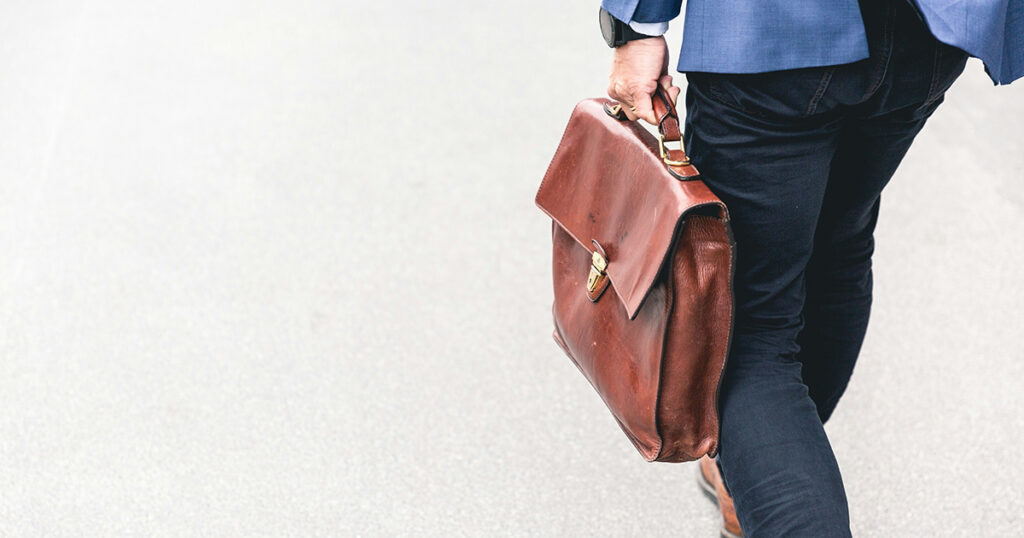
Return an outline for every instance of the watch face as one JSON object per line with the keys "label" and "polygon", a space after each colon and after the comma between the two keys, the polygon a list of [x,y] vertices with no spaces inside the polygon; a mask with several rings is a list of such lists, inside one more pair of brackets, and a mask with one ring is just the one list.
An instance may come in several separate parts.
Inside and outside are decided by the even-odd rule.
{"label": "watch face", "polygon": [[599,12],[599,19],[602,35],[609,47],[614,47],[615,43],[614,20],[611,14],[602,7]]}

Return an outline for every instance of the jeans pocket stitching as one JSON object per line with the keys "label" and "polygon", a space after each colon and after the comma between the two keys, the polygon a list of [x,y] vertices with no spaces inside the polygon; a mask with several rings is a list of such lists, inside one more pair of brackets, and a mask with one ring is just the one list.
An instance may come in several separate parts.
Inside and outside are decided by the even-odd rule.
{"label": "jeans pocket stitching", "polygon": [[[748,116],[766,119],[774,117],[770,113],[762,110],[751,109],[743,106],[733,98],[728,91],[723,91],[719,85],[716,76],[727,76],[731,74],[727,73],[709,73],[708,82],[708,91],[711,98],[722,105]],[[761,75],[766,73],[756,73]],[[748,74],[740,74],[741,76]]]}
{"label": "jeans pocket stitching", "polygon": [[931,81],[923,105],[926,106],[932,103],[936,98],[936,89],[938,85],[938,79],[941,68],[942,48],[940,44],[936,42],[935,51],[933,58],[933,67]]}
{"label": "jeans pocket stitching", "polygon": [[936,47],[935,59],[932,77],[927,96],[922,106],[928,106],[942,98],[946,92],[963,72],[967,61],[970,55],[959,48],[939,42],[937,42]]}
{"label": "jeans pocket stitching", "polygon": [[815,112],[829,85],[833,75],[838,66],[832,66],[824,72],[821,80],[816,91],[809,104],[804,114],[805,117],[811,115]]}
{"label": "jeans pocket stitching", "polygon": [[742,110],[736,105],[725,98],[725,94],[721,90],[713,73],[707,76],[708,89],[710,96],[720,103],[724,105],[732,107],[738,110]]}

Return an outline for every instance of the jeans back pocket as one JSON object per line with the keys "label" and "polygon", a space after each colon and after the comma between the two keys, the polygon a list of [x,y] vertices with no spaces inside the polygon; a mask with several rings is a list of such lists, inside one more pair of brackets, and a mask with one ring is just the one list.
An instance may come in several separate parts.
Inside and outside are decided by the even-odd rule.
{"label": "jeans back pocket", "polygon": [[935,40],[934,58],[931,81],[927,95],[922,107],[927,107],[943,96],[965,69],[966,63],[969,56],[964,50]]}
{"label": "jeans back pocket", "polygon": [[833,65],[747,74],[696,72],[686,72],[688,83],[697,85],[716,101],[749,115],[769,119],[803,118],[813,115],[827,90],[833,75],[838,66]]}

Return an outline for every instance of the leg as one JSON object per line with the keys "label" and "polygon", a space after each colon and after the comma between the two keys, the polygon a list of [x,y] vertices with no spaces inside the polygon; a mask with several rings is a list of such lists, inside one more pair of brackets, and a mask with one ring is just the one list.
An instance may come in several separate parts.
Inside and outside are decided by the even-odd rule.
{"label": "leg", "polygon": [[853,119],[840,136],[815,237],[814,253],[807,268],[806,283],[805,326],[798,339],[803,378],[823,422],[829,419],[850,378],[866,332],[870,312],[872,285],[871,258],[874,246],[873,231],[878,218],[881,193],[924,124],[943,100],[943,95],[963,71],[967,56],[963,51],[938,42],[904,1],[887,6],[883,3],[861,4],[869,33],[872,57],[879,66],[886,63],[885,76],[869,86],[876,90],[868,99],[863,74],[846,68],[835,71],[832,95],[851,106]]}
{"label": "leg", "polygon": [[736,327],[720,396],[721,441],[718,464],[746,536],[850,536],[849,515],[841,475],[822,425],[846,385],[867,326],[871,284],[870,260],[881,191],[923,124],[962,69],[967,56],[934,40],[906,2],[862,3],[871,58],[837,67],[800,69],[754,75],[712,75],[688,72],[686,144],[707,185],[729,205],[737,240]]}
{"label": "leg", "polygon": [[[720,395],[721,415],[720,468],[746,536],[849,536],[849,519],[846,498],[839,469],[814,405],[802,380],[796,339],[803,323],[804,271],[813,251],[814,235],[841,126],[839,119],[805,118],[805,112],[830,75],[827,68],[749,77],[688,74],[686,141],[689,154],[704,176],[705,181],[729,206],[737,245],[735,284],[736,306],[734,336]],[[752,99],[772,91],[771,104],[754,105]]]}
{"label": "leg", "polygon": [[891,178],[915,137],[939,103],[940,99],[925,106],[904,107],[879,116],[858,120],[842,132],[832,166],[815,238],[814,251],[806,271],[805,325],[798,338],[800,349],[797,358],[802,364],[802,376],[822,422],[829,419],[851,376],[867,329],[872,299],[872,282],[871,258],[874,248],[873,232],[878,218],[882,190]]}

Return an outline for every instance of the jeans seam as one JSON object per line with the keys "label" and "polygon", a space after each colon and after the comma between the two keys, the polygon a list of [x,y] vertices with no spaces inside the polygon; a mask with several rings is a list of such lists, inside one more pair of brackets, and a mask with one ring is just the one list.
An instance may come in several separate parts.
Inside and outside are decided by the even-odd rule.
{"label": "jeans seam", "polygon": [[923,106],[926,106],[930,104],[937,98],[936,91],[938,84],[939,75],[940,71],[942,54],[942,48],[937,42],[936,44],[933,59],[933,71],[929,87]]}
{"label": "jeans seam", "polygon": [[882,38],[882,43],[880,51],[881,60],[875,74],[875,78],[868,90],[861,99],[866,99],[872,95],[880,87],[888,68],[889,63],[893,46],[892,39],[895,14],[895,5],[890,3],[887,7],[886,15],[883,19]]}
{"label": "jeans seam", "polygon": [[831,68],[827,69],[823,75],[818,87],[808,106],[804,116],[810,116],[815,112],[818,105],[829,85],[837,66],[832,66]]}

